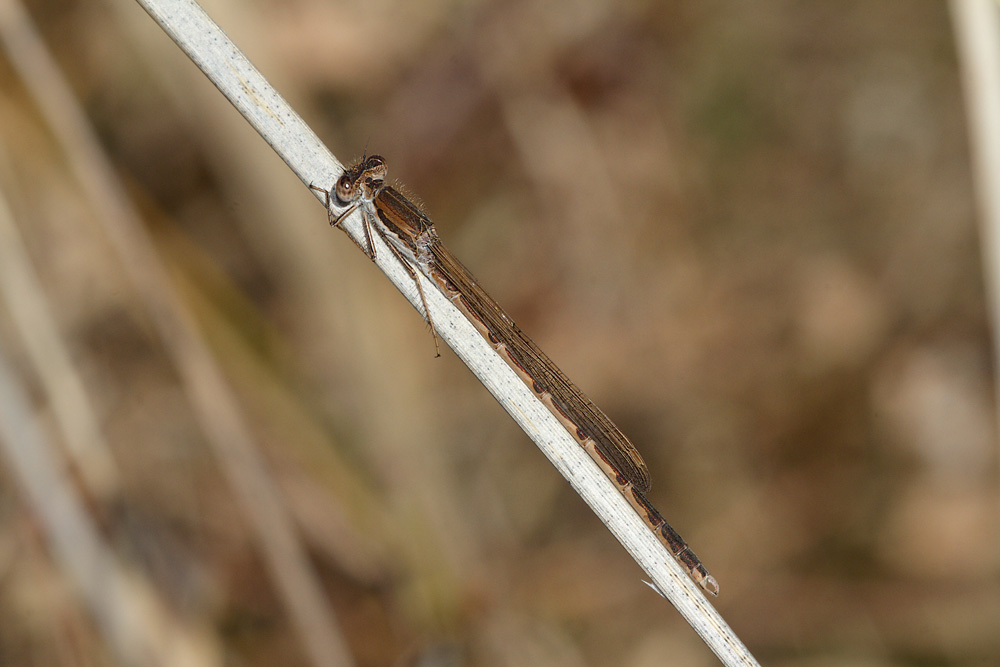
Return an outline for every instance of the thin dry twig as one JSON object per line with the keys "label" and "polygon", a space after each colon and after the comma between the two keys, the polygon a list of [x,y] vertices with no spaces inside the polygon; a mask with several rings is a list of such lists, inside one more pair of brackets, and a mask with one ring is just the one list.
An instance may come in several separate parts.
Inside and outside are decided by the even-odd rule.
{"label": "thin dry twig", "polygon": [[237,498],[306,650],[315,665],[348,665],[352,663],[332,610],[272,480],[239,405],[187,308],[176,292],[137,211],[127,197],[86,118],[22,7],[11,0],[0,5],[0,38],[10,58],[63,147],[75,175],[85,189],[121,261],[151,313],[155,325],[180,374],[196,416]]}
{"label": "thin dry twig", "polygon": [[[57,562],[81,595],[108,643],[125,665],[222,665],[221,649],[206,628],[192,627],[183,623],[172,614],[146,579],[125,566],[101,537],[67,473],[67,462],[50,443],[35,419],[27,394],[9,366],[0,348],[0,453],[36,515]],[[6,227],[13,225],[6,201],[0,196],[0,224]]]}
{"label": "thin dry twig", "polygon": [[[984,260],[987,306],[992,322],[995,376],[1000,378],[1000,357],[997,352],[1000,348],[1000,7],[995,0],[952,0],[950,4],[967,108],[970,148],[973,160],[973,173],[980,218],[981,244]],[[997,418],[1000,425],[1000,404],[998,404]],[[1000,402],[1000,391],[995,391],[996,396]]]}
{"label": "thin dry twig", "polygon": [[[442,293],[427,282],[423,287],[436,329],[442,338],[471,369],[614,534],[662,592],[669,599],[726,665],[753,665],[757,662],[679,565],[643,523],[617,489],[544,406]],[[309,128],[196,4],[186,0],[139,0],[141,4],[252,125],[306,185],[330,186],[343,168]],[[418,291],[410,276],[386,248],[377,248],[378,265],[416,309],[420,310]],[[360,216],[354,214],[343,224],[347,232],[361,242]]]}
{"label": "thin dry twig", "polygon": [[[120,491],[120,474],[107,441],[98,426],[98,420],[87,394],[82,380],[58,331],[48,299],[29,257],[22,238],[5,201],[0,201],[0,291],[27,352],[49,397],[56,423],[67,446],[67,452],[92,497],[109,500]],[[0,165],[7,172],[9,161],[0,149]]]}

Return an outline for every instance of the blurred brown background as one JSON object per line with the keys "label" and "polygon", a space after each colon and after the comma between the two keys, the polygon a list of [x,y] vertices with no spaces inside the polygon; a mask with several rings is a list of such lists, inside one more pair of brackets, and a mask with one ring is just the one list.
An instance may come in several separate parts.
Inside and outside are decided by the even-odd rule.
{"label": "blurred brown background", "polygon": [[[992,365],[963,101],[948,6],[940,2],[571,2],[296,2],[204,3],[207,10],[345,163],[368,151],[386,156],[391,174],[422,200],[444,239],[519,323],[638,445],[653,474],[651,498],[720,580],[717,607],[758,658],[770,665],[991,665],[1000,662],[997,455]],[[31,0],[28,11],[66,78],[226,379],[279,487],[351,654],[359,665],[712,665],[717,661],[675,610],[641,583],[642,571],[449,350],[436,360],[428,328],[347,237],[328,227],[322,206],[136,4]],[[192,628],[236,665],[311,664],[179,375],[137,290],[51,130],[7,51],[0,58],[0,183],[44,299],[83,388],[113,472],[72,474],[102,539],[177,623]],[[118,659],[37,521],[38,509],[6,464],[0,467],[0,664],[115,664]],[[0,345],[55,452],[67,446],[25,335],[0,299]]]}

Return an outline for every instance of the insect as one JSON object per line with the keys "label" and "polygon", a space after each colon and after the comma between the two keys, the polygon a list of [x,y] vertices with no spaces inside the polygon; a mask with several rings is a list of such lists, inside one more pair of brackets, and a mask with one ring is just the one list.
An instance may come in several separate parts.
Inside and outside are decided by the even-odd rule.
{"label": "insect", "polygon": [[[431,220],[405,196],[385,182],[388,166],[381,156],[371,154],[346,170],[337,181],[332,192],[310,186],[325,194],[330,224],[337,227],[354,211],[361,211],[366,242],[357,244],[372,260],[376,258],[372,235],[379,235],[415,282],[437,346],[437,337],[417,270],[432,281],[462,312],[604,471],[650,528],[703,589],[714,595],[719,593],[718,583],[683,539],[665,520],[644,495],[650,490],[650,475],[642,457],[624,434],[551,360],[513,321],[458,259],[442,243]],[[333,203],[344,210],[334,215]]]}

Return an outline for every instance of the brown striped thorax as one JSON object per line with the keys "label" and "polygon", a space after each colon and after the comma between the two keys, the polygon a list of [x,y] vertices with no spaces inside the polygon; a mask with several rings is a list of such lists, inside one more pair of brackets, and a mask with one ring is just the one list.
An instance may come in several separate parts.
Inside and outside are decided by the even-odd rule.
{"label": "brown striped thorax", "polygon": [[718,585],[683,539],[663,518],[644,495],[650,490],[649,472],[640,454],[624,434],[549,358],[513,321],[464,266],[439,240],[433,223],[415,204],[385,182],[388,167],[382,157],[372,154],[346,170],[336,183],[332,194],[343,211],[334,218],[330,192],[325,191],[331,225],[338,226],[353,211],[360,210],[364,223],[365,245],[357,244],[372,260],[376,259],[372,233],[379,236],[415,282],[436,345],[437,336],[417,270],[433,282],[461,311],[497,352],[616,485],[635,510],[657,537],[686,568],[696,582],[713,595],[718,595]]}
{"label": "brown striped thorax", "polygon": [[[431,221],[417,207],[398,191],[385,183],[387,165],[381,156],[373,155],[362,159],[359,163],[346,170],[336,183],[335,192],[338,203],[351,211],[360,206],[367,223],[376,223],[368,218],[373,217],[377,219],[377,224],[389,233],[389,239],[397,249],[414,260],[420,262],[421,250],[426,250],[427,245],[437,240],[436,232]],[[337,219],[342,219],[346,212]]]}

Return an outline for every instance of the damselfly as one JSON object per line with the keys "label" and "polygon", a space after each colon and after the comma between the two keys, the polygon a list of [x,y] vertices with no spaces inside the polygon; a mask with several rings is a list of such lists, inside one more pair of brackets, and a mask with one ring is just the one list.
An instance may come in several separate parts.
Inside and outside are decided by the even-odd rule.
{"label": "damselfly", "polygon": [[[653,531],[702,588],[714,595],[718,594],[718,584],[687,544],[645,497],[651,487],[648,469],[635,447],[618,428],[519,328],[454,255],[442,244],[431,220],[401,193],[385,183],[387,165],[382,157],[372,154],[346,170],[336,183],[332,192],[312,187],[324,193],[331,225],[337,226],[355,210],[360,210],[364,221],[365,244],[357,244],[371,259],[375,259],[373,232],[382,239],[415,281],[433,334],[434,330],[417,270],[427,277],[455,304],[598,464]],[[333,210],[333,203],[345,209],[336,216]]]}

